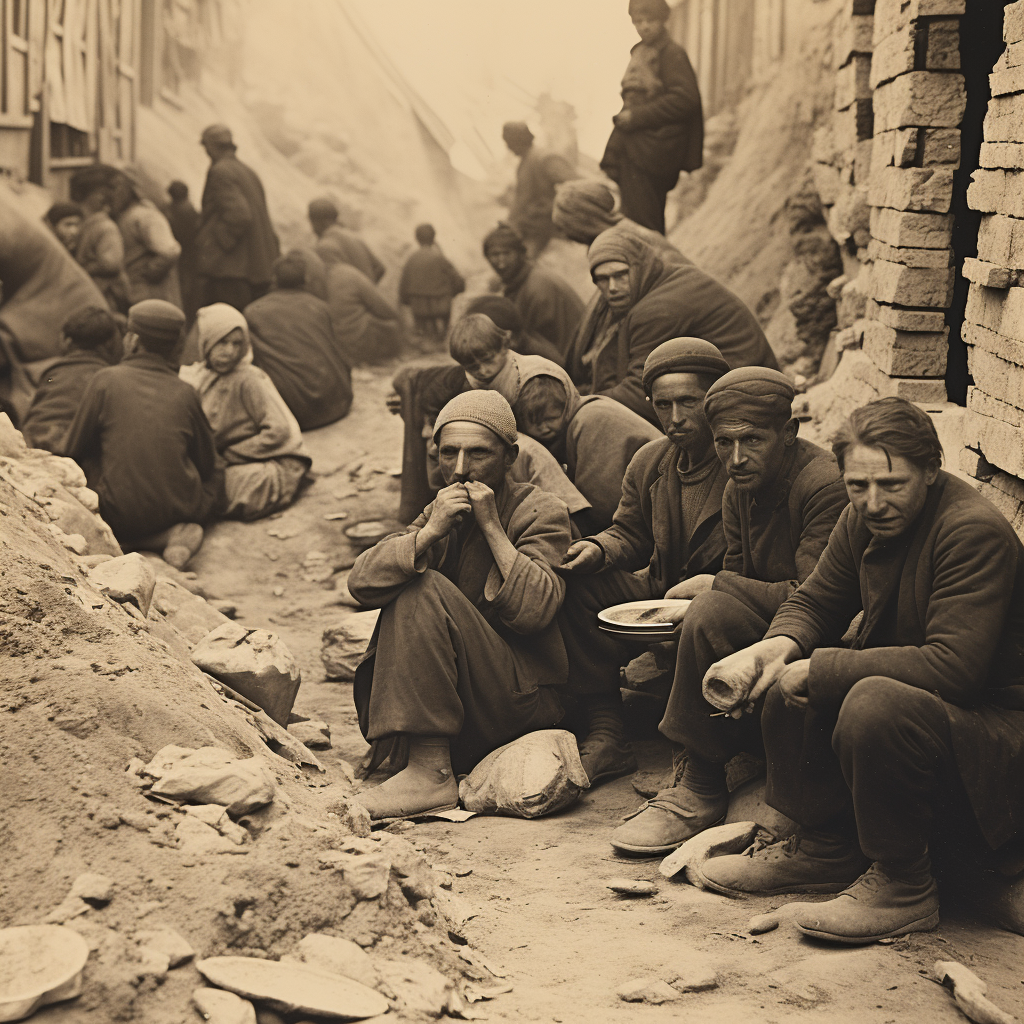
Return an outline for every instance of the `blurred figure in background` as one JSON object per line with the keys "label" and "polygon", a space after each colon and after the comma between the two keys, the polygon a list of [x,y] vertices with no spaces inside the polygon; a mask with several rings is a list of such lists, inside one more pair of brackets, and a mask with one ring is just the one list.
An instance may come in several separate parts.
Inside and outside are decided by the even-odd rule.
{"label": "blurred figure in background", "polygon": [[413,316],[415,332],[433,339],[443,338],[448,329],[453,297],[465,291],[465,281],[435,242],[435,230],[431,224],[420,224],[415,230],[415,237],[419,247],[408,259],[403,269],[399,286],[399,300],[401,304],[409,306]]}
{"label": "blurred figure in background", "polygon": [[51,229],[68,251],[73,254],[76,249],[84,216],[82,208],[75,203],[67,202],[57,202],[50,207],[44,218]]}
{"label": "blurred figure in background", "polygon": [[110,214],[113,179],[117,170],[101,163],[78,169],[71,177],[69,187],[71,199],[81,207],[85,215],[82,222],[75,253],[76,259],[97,285],[111,309],[122,314],[127,312],[129,287],[124,268],[125,251],[122,235]]}
{"label": "blurred figure in background", "polygon": [[190,201],[188,185],[176,179],[166,188],[171,202],[163,209],[172,232],[181,249],[177,267],[183,309],[189,322],[193,320],[199,304],[197,256],[197,239],[201,216]]}
{"label": "blurred figure in background", "polygon": [[360,236],[338,222],[339,211],[333,200],[325,197],[311,201],[308,208],[308,214],[311,226],[318,240],[316,248],[321,257],[325,259],[322,249],[328,247],[336,251],[337,258],[361,271],[372,283],[377,284],[385,274],[385,267]]}

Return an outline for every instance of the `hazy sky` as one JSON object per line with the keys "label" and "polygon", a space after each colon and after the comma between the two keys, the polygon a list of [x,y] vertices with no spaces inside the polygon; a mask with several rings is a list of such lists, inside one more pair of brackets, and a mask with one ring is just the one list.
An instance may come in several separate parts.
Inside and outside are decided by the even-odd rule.
{"label": "hazy sky", "polygon": [[[580,149],[599,159],[611,127],[610,118],[619,108],[619,85],[631,47],[637,40],[626,11],[626,0],[349,0],[402,72],[462,142],[462,150],[475,130],[496,156],[502,152],[501,125],[509,119],[529,119],[531,99],[544,91],[575,106]],[[458,151],[452,157],[460,164]]]}

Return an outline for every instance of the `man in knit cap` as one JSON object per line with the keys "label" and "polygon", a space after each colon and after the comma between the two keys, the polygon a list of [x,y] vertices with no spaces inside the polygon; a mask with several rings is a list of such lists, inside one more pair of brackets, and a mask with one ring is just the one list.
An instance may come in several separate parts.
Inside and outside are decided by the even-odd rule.
{"label": "man in knit cap", "polygon": [[363,735],[372,744],[369,771],[387,759],[397,775],[359,797],[374,820],[455,807],[459,796],[454,773],[470,771],[487,753],[527,732],[555,727],[564,713],[554,688],[565,684],[568,663],[556,618],[565,587],[556,570],[571,540],[565,503],[533,486],[511,482],[508,472],[518,456],[516,423],[509,404],[496,391],[474,390],[456,396],[439,412],[433,432],[445,485],[426,509],[404,532],[391,535],[360,556],[349,575],[349,591],[361,604],[382,609],[373,637],[355,675],[354,698]]}
{"label": "man in knit cap", "polygon": [[797,435],[798,424],[790,411],[795,389],[782,372],[758,367],[744,367],[725,374],[708,389],[703,408],[717,452],[730,477],[723,494],[722,519],[727,547],[721,572],[693,575],[669,593],[674,597],[693,599],[682,620],[673,682],[660,731],[687,751],[685,772],[677,785],[658,793],[612,834],[612,845],[621,851],[651,855],[670,852],[692,836],[720,822],[728,809],[725,764],[740,751],[760,752],[760,714],[721,717],[703,695],[702,683],[709,667],[718,660],[763,638],[777,609],[813,571],[848,500],[834,456]]}
{"label": "man in knit cap", "polygon": [[[581,758],[592,784],[636,769],[636,762],[624,736],[619,697],[619,669],[636,653],[597,628],[597,612],[622,602],[673,596],[678,585],[692,576],[714,574],[720,570],[726,547],[722,524],[722,497],[728,475],[716,452],[702,406],[707,389],[728,371],[728,366],[714,345],[697,338],[676,338],[655,348],[644,364],[643,387],[666,436],[645,445],[634,456],[625,473],[619,505],[610,528],[573,544],[566,555],[567,593],[560,619],[570,661],[569,691],[583,703],[588,713],[588,735],[581,747]],[[647,575],[633,575],[646,567]]]}
{"label": "man in knit cap", "polygon": [[184,313],[166,300],[149,299],[130,308],[125,346],[131,350],[118,365],[99,370],[90,380],[61,452],[81,463],[90,487],[98,494],[101,513],[123,547],[160,551],[167,562],[181,569],[203,542],[203,525],[219,511],[223,501],[223,475],[215,469],[216,453],[213,436],[196,391],[178,377],[177,368],[183,342]]}

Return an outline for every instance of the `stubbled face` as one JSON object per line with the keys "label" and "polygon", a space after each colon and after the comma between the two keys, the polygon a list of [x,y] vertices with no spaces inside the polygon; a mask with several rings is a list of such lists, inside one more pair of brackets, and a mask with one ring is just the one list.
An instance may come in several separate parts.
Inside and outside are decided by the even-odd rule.
{"label": "stubbled face", "polygon": [[246,351],[246,343],[244,333],[241,328],[235,328],[227,335],[212,346],[207,355],[206,362],[210,369],[219,374],[226,374],[236,367]]}
{"label": "stubbled face", "polygon": [[664,22],[656,18],[646,17],[644,16],[631,18],[633,25],[642,42],[646,43],[650,43],[657,39],[664,27]]}
{"label": "stubbled face", "polygon": [[746,492],[760,492],[770,487],[776,480],[781,470],[786,451],[796,440],[797,425],[795,420],[790,420],[780,429],[762,424],[755,424],[744,420],[722,417],[715,420],[711,426],[717,453],[737,489]]}
{"label": "stubbled face", "polygon": [[494,380],[504,368],[508,360],[508,349],[503,348],[496,351],[478,352],[464,358],[457,360],[464,369],[468,379],[479,388],[487,389]]}
{"label": "stubbled face", "polygon": [[851,504],[861,516],[872,535],[881,538],[897,537],[909,528],[923,509],[927,496],[928,487],[935,482],[938,472],[938,464],[922,469],[900,455],[888,456],[884,449],[855,445],[845,453],[843,477]]}
{"label": "stubbled face", "polygon": [[77,244],[81,229],[82,218],[76,215],[63,218],[54,226],[54,231],[57,237],[69,251],[73,251]]}
{"label": "stubbled face", "polygon": [[712,432],[703,411],[703,403],[706,391],[697,375],[688,373],[669,373],[656,378],[652,386],[651,401],[662,428],[668,438],[678,447],[696,457],[708,450],[712,440]]}
{"label": "stubbled face", "polygon": [[491,244],[487,250],[486,257],[494,270],[503,282],[513,280],[523,267],[526,261],[526,254],[517,247],[509,247]]}
{"label": "stubbled face", "polygon": [[629,265],[623,262],[611,261],[599,265],[592,271],[592,278],[612,311],[618,314],[625,314],[632,307],[632,300]]}
{"label": "stubbled face", "polygon": [[439,466],[446,485],[471,480],[486,484],[495,492],[501,488],[518,452],[514,448],[510,450],[494,432],[479,423],[457,421],[446,424],[441,430],[438,446]]}

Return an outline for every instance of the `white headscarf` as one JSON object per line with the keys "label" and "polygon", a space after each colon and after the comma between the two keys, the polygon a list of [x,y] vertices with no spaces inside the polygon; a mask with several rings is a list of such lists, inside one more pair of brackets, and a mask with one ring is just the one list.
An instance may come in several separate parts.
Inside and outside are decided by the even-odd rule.
{"label": "white headscarf", "polygon": [[245,351],[236,366],[250,365],[253,360],[250,336],[247,321],[241,312],[226,303],[215,303],[197,310],[197,334],[201,360],[182,368],[179,375],[196,389],[201,397],[222,376],[206,366],[206,358],[214,345],[236,329],[242,329],[245,342]]}

